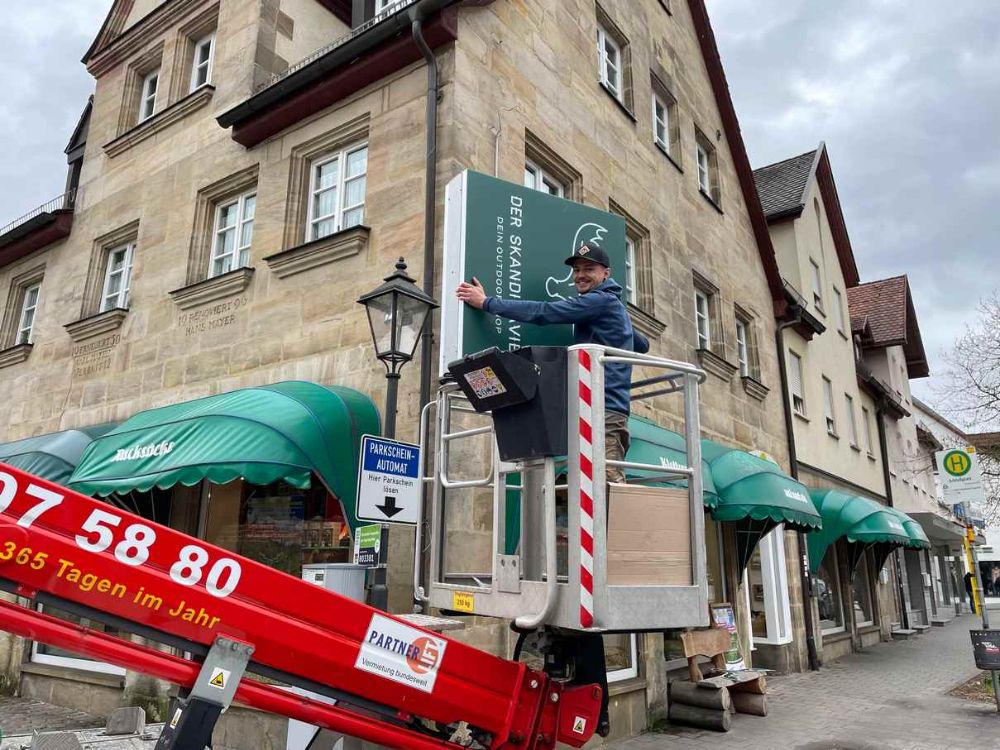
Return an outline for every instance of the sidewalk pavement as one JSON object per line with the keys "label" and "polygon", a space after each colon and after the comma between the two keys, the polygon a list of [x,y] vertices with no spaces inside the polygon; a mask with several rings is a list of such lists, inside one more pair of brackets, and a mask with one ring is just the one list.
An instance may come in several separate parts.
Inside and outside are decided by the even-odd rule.
{"label": "sidewalk pavement", "polygon": [[1000,748],[1000,718],[994,704],[976,703],[947,695],[948,691],[977,674],[968,631],[982,626],[979,618],[966,614],[913,640],[878,644],[860,653],[851,655],[817,672],[768,677],[769,717],[734,714],[731,732],[722,733],[670,725],[663,733],[652,733],[606,745],[609,750],[687,750],[693,748],[739,748],[743,750],[941,750],[977,748]]}

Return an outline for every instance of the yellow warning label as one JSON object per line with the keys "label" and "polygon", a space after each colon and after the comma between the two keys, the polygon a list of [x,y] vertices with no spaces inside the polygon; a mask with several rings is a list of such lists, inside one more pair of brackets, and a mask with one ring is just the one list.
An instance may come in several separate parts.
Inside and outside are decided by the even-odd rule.
{"label": "yellow warning label", "polygon": [[454,591],[453,594],[453,604],[452,608],[457,611],[473,613],[475,606],[474,599],[474,594],[469,592]]}
{"label": "yellow warning label", "polygon": [[583,717],[578,716],[574,718],[573,728],[573,732],[582,735],[586,733],[587,720]]}
{"label": "yellow warning label", "polygon": [[216,667],[213,671],[212,675],[209,681],[210,686],[223,690],[225,689],[230,673],[226,670]]}

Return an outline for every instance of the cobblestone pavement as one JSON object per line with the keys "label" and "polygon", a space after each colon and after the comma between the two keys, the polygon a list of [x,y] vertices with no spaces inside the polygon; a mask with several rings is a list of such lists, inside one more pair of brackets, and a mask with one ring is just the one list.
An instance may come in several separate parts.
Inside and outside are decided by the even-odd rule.
{"label": "cobblestone pavement", "polygon": [[104,727],[105,719],[80,711],[72,710],[25,698],[10,698],[2,697],[0,701],[0,728],[5,736],[30,732],[34,730],[42,731],[49,730],[65,730],[98,727]]}
{"label": "cobblestone pavement", "polygon": [[949,696],[946,692],[976,674],[968,630],[982,626],[979,618],[964,614],[942,628],[936,627],[914,640],[882,643],[813,673],[768,677],[769,717],[734,714],[731,732],[723,733],[671,726],[664,733],[648,734],[607,745],[615,750],[719,748],[802,750],[933,750],[1000,748],[1000,717],[992,704],[976,703]]}

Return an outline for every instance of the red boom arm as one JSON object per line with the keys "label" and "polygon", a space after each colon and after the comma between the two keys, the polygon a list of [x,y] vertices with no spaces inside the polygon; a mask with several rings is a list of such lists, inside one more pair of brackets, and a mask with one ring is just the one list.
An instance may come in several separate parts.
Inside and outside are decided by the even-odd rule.
{"label": "red boom arm", "polygon": [[[379,719],[336,706],[293,696],[282,690],[244,679],[236,697],[245,704],[390,746],[406,748],[442,748],[458,746],[422,733],[413,716],[447,726],[463,721],[476,729],[491,749],[554,748],[556,741],[580,747],[592,736],[600,704],[600,690],[594,686],[567,688],[528,668],[414,626],[371,607],[0,463],[0,578],[12,582],[18,594],[33,600],[39,591],[178,638],[208,646],[220,635],[254,645],[253,662],[394,709],[395,717]],[[0,605],[0,629],[189,686],[198,674],[198,664],[71,624],[16,605]]]}

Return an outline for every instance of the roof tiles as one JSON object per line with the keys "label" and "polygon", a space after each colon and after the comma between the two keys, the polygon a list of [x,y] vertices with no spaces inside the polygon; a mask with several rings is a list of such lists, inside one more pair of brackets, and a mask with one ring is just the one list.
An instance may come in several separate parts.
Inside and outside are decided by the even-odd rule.
{"label": "roof tiles", "polygon": [[803,198],[816,156],[817,150],[815,150],[754,170],[753,174],[757,189],[765,215],[769,219],[801,210],[804,204]]}

